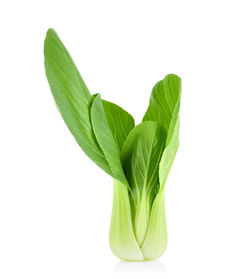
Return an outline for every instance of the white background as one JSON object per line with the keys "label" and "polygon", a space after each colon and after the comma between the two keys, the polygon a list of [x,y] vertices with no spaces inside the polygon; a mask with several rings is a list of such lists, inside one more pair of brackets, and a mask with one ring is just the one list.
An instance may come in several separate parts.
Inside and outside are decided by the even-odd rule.
{"label": "white background", "polygon": [[[176,278],[250,278],[250,180],[249,176],[250,156],[250,133],[249,129],[250,111],[250,32],[249,1],[191,1],[135,1],[83,1],[24,1],[2,1],[0,5],[0,165],[0,278],[50,279],[65,278]],[[169,239],[167,251],[158,261],[142,263],[122,263],[110,252],[108,239],[112,202],[112,179],[89,160],[77,145],[57,111],[45,77],[43,62],[43,41],[48,27],[54,27],[74,59],[91,93],[101,92],[102,97],[120,105],[134,115],[138,124],[146,110],[153,85],[169,73],[179,74],[183,82],[181,113],[180,146],[166,186],[166,207]]]}

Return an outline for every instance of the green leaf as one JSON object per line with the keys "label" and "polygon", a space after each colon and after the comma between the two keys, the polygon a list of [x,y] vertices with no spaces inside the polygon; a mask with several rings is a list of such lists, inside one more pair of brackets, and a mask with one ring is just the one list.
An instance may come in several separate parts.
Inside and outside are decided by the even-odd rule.
{"label": "green leaf", "polygon": [[160,124],[164,126],[167,132],[167,138],[165,148],[160,164],[159,169],[160,183],[160,187],[164,187],[166,180],[171,168],[175,156],[178,148],[179,142],[179,112],[180,106],[181,84],[181,79],[175,75],[171,74],[166,76],[163,80],[159,81],[154,87],[152,91],[150,99],[150,103],[143,120],[144,121],[150,120],[159,122]]}
{"label": "green leaf", "polygon": [[[115,138],[106,117],[106,116],[102,101],[99,94],[94,98],[91,108],[91,119],[93,127],[94,132],[98,142],[102,149],[104,153],[111,170],[114,178],[118,180],[122,183],[128,185],[127,180],[124,174],[121,162],[120,151],[117,138],[121,134],[120,131],[122,128],[122,126],[116,127],[116,130],[120,132],[115,134]],[[113,117],[119,117],[121,115],[117,113],[117,116],[114,113]],[[109,113],[109,119],[111,116]]]}
{"label": "green leaf", "polygon": [[108,123],[113,135],[116,140],[120,150],[121,150],[124,142],[131,130],[134,128],[135,124],[133,117],[126,111],[117,105],[107,101],[103,100],[103,105]]}
{"label": "green leaf", "polygon": [[143,118],[143,121],[151,120],[156,121],[163,125],[168,132],[173,113],[177,104],[180,99],[181,91],[181,80],[178,76],[173,74],[168,74],[164,79],[160,81],[153,87],[150,99],[150,103],[148,108]]}
{"label": "green leaf", "polygon": [[143,243],[147,229],[151,206],[154,199],[157,193],[159,184],[159,179],[158,168],[161,156],[165,146],[166,134],[164,127],[153,121],[146,121],[135,127],[130,133],[125,141],[121,152],[121,156],[123,168],[131,189],[130,195],[132,214],[133,222],[135,230],[135,233],[139,246]]}
{"label": "green leaf", "polygon": [[180,102],[178,102],[174,112],[172,118],[168,132],[168,133],[165,150],[164,151],[159,165],[159,169],[160,187],[164,189],[166,181],[172,166],[179,144],[179,116]]}
{"label": "green leaf", "polygon": [[97,142],[92,129],[90,118],[90,106],[92,101],[92,97],[87,87],[81,77],[70,55],[56,33],[53,29],[49,29],[47,33],[44,45],[45,66],[46,74],[50,87],[58,109],[60,112],[66,124],[79,145],[86,154],[91,159],[100,167],[109,174],[112,175],[110,168],[102,151]]}

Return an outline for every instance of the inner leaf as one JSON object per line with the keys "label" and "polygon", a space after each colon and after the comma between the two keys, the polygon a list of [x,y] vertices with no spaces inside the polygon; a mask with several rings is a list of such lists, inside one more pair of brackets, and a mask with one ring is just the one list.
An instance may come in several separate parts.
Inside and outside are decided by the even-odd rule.
{"label": "inner leaf", "polygon": [[132,219],[134,226],[135,232],[139,245],[142,243],[146,233],[152,203],[157,193],[159,185],[159,163],[165,146],[166,138],[166,131],[161,125],[154,121],[145,121],[134,128],[128,136],[122,148],[121,155],[122,165],[131,190],[129,194],[131,203]]}

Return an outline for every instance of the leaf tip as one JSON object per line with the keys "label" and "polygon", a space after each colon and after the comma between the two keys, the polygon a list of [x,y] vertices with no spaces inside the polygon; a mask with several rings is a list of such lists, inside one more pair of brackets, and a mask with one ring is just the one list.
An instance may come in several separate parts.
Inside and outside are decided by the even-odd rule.
{"label": "leaf tip", "polygon": [[49,28],[46,33],[46,37],[47,36],[51,34],[56,34],[56,32],[53,28]]}

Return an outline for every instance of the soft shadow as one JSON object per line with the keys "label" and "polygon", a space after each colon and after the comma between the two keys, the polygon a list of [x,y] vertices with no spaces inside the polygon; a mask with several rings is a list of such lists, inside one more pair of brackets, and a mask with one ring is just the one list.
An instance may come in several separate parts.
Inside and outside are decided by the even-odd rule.
{"label": "soft shadow", "polygon": [[158,260],[153,260],[155,261],[136,262],[127,262],[121,261],[117,263],[114,267],[113,272],[118,273],[152,273],[166,273],[166,271],[167,271],[165,266],[162,262]]}

